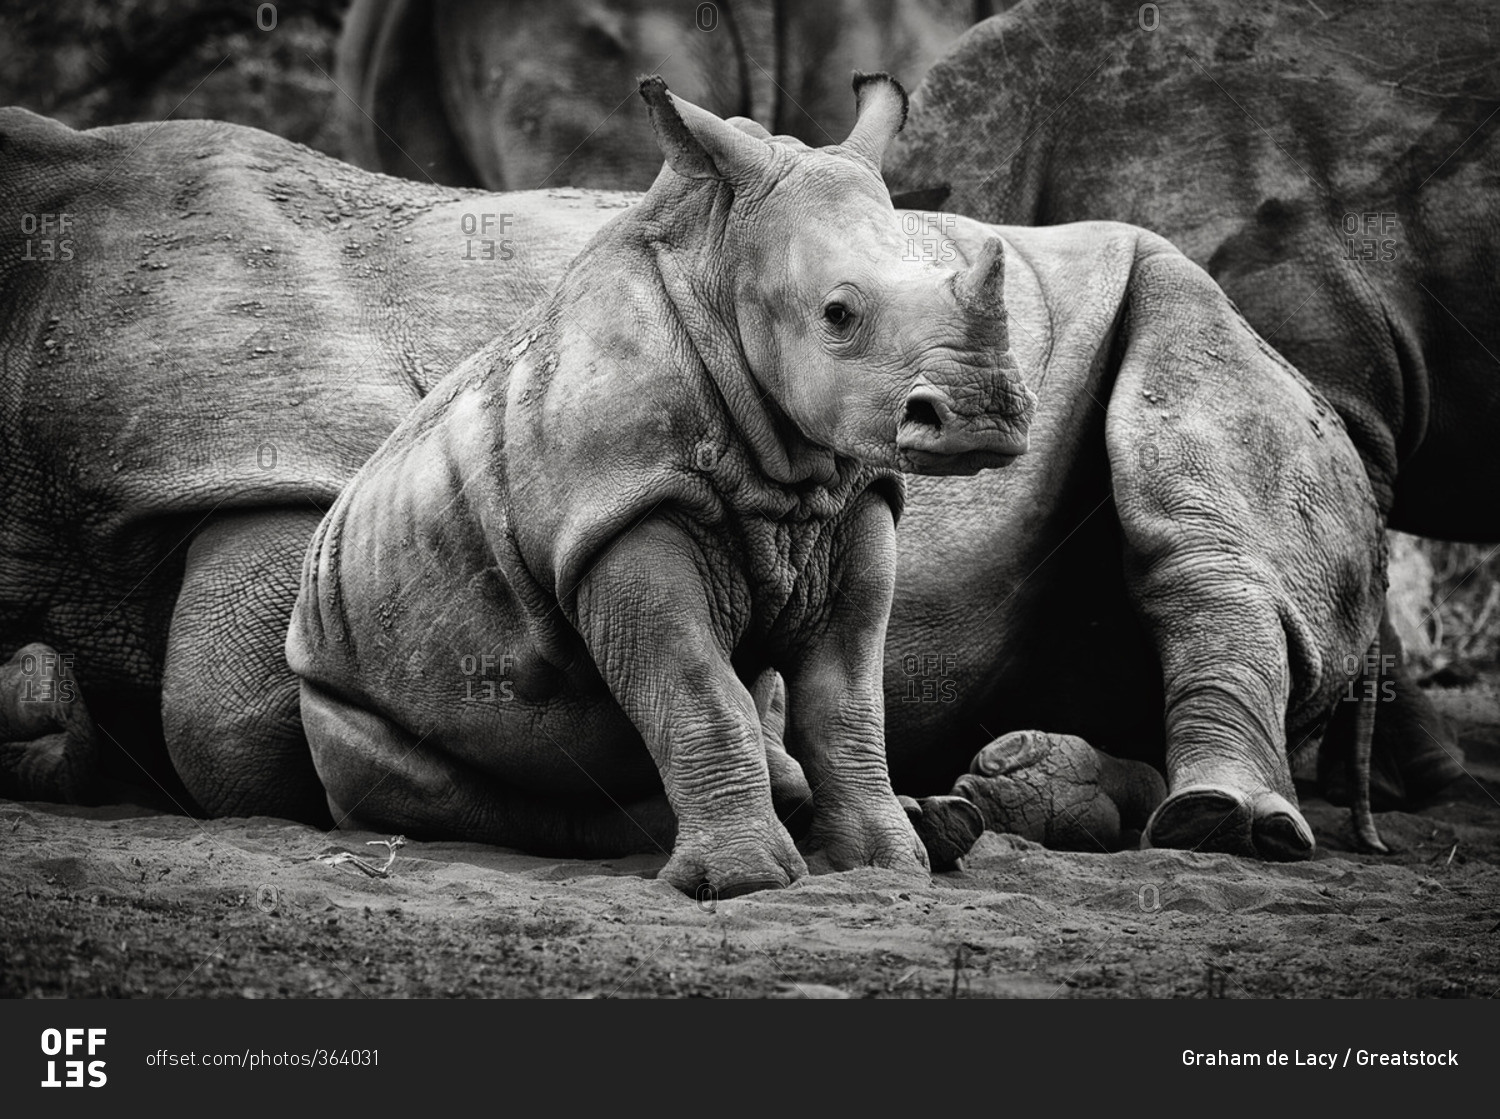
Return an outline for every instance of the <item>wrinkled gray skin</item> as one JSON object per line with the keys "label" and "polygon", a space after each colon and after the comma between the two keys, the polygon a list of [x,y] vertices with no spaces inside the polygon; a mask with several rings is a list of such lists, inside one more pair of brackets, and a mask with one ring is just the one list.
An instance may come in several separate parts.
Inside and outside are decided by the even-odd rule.
{"label": "wrinkled gray skin", "polygon": [[[136,762],[115,752],[121,742],[161,781],[211,814],[266,813],[328,819],[296,715],[296,682],[281,653],[306,541],[339,489],[444,370],[513,322],[630,196],[457,194],[358,172],[262,133],[200,121],[76,132],[20,111],[0,112],[0,168],[20,211],[42,211],[66,198],[78,231],[72,263],[21,263],[16,212],[5,215],[5,439],[19,485],[9,495],[0,575],[0,652],[38,640],[73,657],[72,670],[97,724],[104,772],[144,783]],[[1199,270],[1140,229],[1108,225],[1002,230],[1013,354],[1041,401],[1024,458],[971,479],[911,478],[901,530],[884,683],[888,766],[899,793],[946,792],[979,750],[1007,730],[1037,727],[1113,744],[1121,757],[1163,762],[1164,687],[1180,700],[1173,731],[1192,744],[1176,782],[1195,782],[1218,750],[1233,789],[1203,848],[1298,853],[1299,823],[1266,794],[1291,801],[1283,751],[1326,714],[1344,662],[1369,639],[1375,539],[1366,484],[1348,476],[1350,445],[1296,376],[1258,344]],[[1047,755],[1075,777],[1057,797],[1029,765],[1025,738],[982,752],[977,797],[996,821],[1053,841],[1111,846],[1142,828],[1163,793],[1138,763],[1118,772],[1063,747]],[[59,718],[48,737],[5,736],[5,794],[59,797],[56,762],[17,792],[18,773],[52,748],[92,749]],[[959,218],[909,216],[914,255],[977,254],[978,227]],[[512,261],[466,261],[463,214],[515,213]],[[973,815],[935,798],[914,807],[923,839],[961,850],[972,838]],[[1184,523],[1159,540],[1150,495],[1207,487],[1209,500],[1183,499]],[[1242,718],[1194,723],[1214,676]],[[768,738],[776,736],[777,689],[753,682]],[[1204,573],[1182,588],[1152,576],[1175,563]],[[504,684],[471,661],[474,696]],[[288,324],[269,346],[248,339],[268,320]],[[270,477],[255,456],[268,439],[280,449]],[[1174,469],[1191,439],[1204,469]],[[154,749],[165,723],[172,764]],[[1265,640],[1231,640],[1242,623]],[[1200,411],[1172,406],[1200,394]]]}
{"label": "wrinkled gray skin", "polygon": [[[14,500],[6,539],[25,543],[6,557],[6,631],[67,649],[98,712],[97,736],[80,695],[64,721],[52,709],[6,718],[4,763],[11,795],[74,795],[100,739],[142,757],[145,708],[157,678],[167,750],[197,804],[211,811],[315,815],[322,793],[282,686],[278,645],[291,555],[300,550],[324,505],[370,448],[362,442],[372,432],[395,426],[381,405],[404,411],[429,384],[427,356],[444,357],[445,330],[424,338],[426,321],[484,326],[495,312],[515,325],[527,266],[475,270],[454,264],[477,247],[461,235],[496,199],[472,197],[447,205],[429,193],[358,175],[365,189],[350,189],[347,172],[271,138],[218,125],[168,127],[159,146],[126,128],[81,135],[21,112],[3,117],[5,167],[16,196],[43,208],[71,208],[68,260],[47,266],[27,261],[35,247],[17,239],[10,251],[18,314],[6,321],[13,368],[14,457],[50,500]],[[833,156],[774,147],[707,117],[745,148],[742,209],[728,207],[727,188],[699,183],[689,191],[697,225],[680,226],[659,198],[655,210],[631,215],[632,238],[587,255],[571,298],[594,322],[573,323],[569,346],[592,332],[612,340],[609,353],[569,355],[570,390],[603,410],[605,420],[636,402],[645,432],[585,501],[588,480],[576,468],[578,449],[597,450],[599,434],[574,431],[572,458],[536,457],[559,478],[584,488],[561,504],[533,496],[527,513],[570,509],[580,519],[567,563],[595,563],[590,553],[630,524],[644,494],[636,488],[648,463],[659,476],[655,503],[704,497],[677,470],[713,471],[761,520],[735,524],[773,566],[756,574],[755,613],[720,621],[765,628],[764,645],[824,635],[792,679],[792,701],[821,713],[802,716],[799,744],[831,719],[832,760],[823,769],[880,759],[879,659],[894,556],[889,538],[902,468],[967,473],[1023,452],[1027,395],[1006,365],[1000,241],[963,273],[910,254],[876,171],[881,145],[905,114],[898,86],[888,90],[860,129]],[[683,378],[668,385],[671,407],[655,410],[630,382],[596,400],[580,387],[603,361],[653,368],[677,346],[756,355],[758,381],[745,376],[707,391],[725,394],[688,443],[669,441]],[[871,778],[831,783],[808,816],[836,862],[921,857],[909,824],[886,787],[885,804],[872,813]],[[138,322],[175,350],[96,410],[26,405],[45,384],[63,395],[129,378],[118,366],[134,348],[95,347],[87,324],[116,309],[99,298],[97,276],[132,273],[115,319]],[[146,538],[116,566],[138,573],[62,601],[39,562],[69,551],[64,537],[124,521]],[[597,227],[566,229],[574,214],[606,215],[625,201],[553,206],[507,196],[503,213],[570,256]],[[652,321],[625,294],[633,266],[656,255],[662,289],[686,315],[642,339],[615,335],[633,321]],[[467,280],[490,299],[453,301],[408,319],[388,288],[389,251],[431,261],[404,279],[439,300]],[[206,310],[268,314],[274,337],[251,324],[242,339],[202,329]],[[698,242],[728,221],[745,269],[703,271],[721,257]],[[396,344],[362,352],[351,326],[385,311]],[[102,466],[85,463],[82,495],[67,492],[78,446],[100,446]],[[769,724],[779,700],[775,676],[761,672],[751,681]],[[90,555],[112,555],[129,535],[118,530],[88,544]],[[801,302],[788,306],[786,288],[759,290],[776,273],[795,281]],[[265,368],[236,396],[220,379]],[[32,676],[20,657],[6,683],[24,691]],[[110,649],[121,636],[146,646],[139,659]],[[733,888],[744,877],[697,868],[713,884]],[[709,314],[691,301],[708,295],[735,297]],[[134,283],[136,271],[169,273],[162,284]],[[177,601],[171,632],[149,629]],[[789,378],[817,367],[816,340],[826,376]],[[722,325],[754,324],[743,342]],[[164,434],[158,459],[141,442]]]}
{"label": "wrinkled gray skin", "polygon": [[[704,886],[722,897],[794,882],[807,868],[773,803],[811,799],[807,844],[837,867],[927,868],[925,850],[890,785],[884,755],[882,676],[885,624],[894,583],[901,469],[964,476],[1024,454],[1032,400],[1007,353],[997,238],[961,270],[912,255],[878,173],[879,154],[905,117],[905,92],[885,76],[856,80],[860,117],[843,145],[818,150],[774,144],[670,95],[659,77],[641,83],[668,164],[639,206],[607,225],[567,271],[557,292],[441,382],[346,487],[314,537],[287,640],[287,661],[300,677],[303,726],[334,816],[411,834],[444,834],[546,852],[612,853],[649,838],[672,852],[660,877],[689,892]],[[778,675],[785,684],[785,746],[762,728]],[[462,665],[477,661],[501,694],[475,696]]]}
{"label": "wrinkled gray skin", "polygon": [[[66,657],[78,684],[69,715],[47,731],[7,718],[0,761],[10,796],[54,796],[48,765],[36,765],[66,728],[97,724],[98,733],[70,739],[98,764],[67,764],[70,799],[109,797],[128,784],[219,815],[264,811],[315,820],[327,813],[300,730],[295,682],[281,650],[307,541],[339,491],[438,379],[555,286],[562,269],[606,219],[634,200],[585,194],[481,196],[367,174],[266,133],[216,122],[176,122],[78,131],[20,109],[0,110],[0,427],[8,484],[0,494],[0,654],[42,640]],[[37,696],[41,680],[16,668],[10,687]]]}
{"label": "wrinkled gray skin", "polygon": [[854,124],[846,77],[854,69],[890,71],[912,84],[966,28],[1003,6],[971,0],[905,0],[876,4],[847,0],[789,4],[764,0],[721,0],[708,8],[693,0],[354,0],[344,20],[335,73],[346,158],[359,166],[429,182],[511,191],[569,184],[606,189],[646,189],[661,167],[646,112],[633,95],[637,74],[658,72],[680,96],[722,116],[743,115],[814,146],[834,145]]}
{"label": "wrinkled gray skin", "polygon": [[[1086,223],[1035,229],[1004,227],[1012,351],[1040,400],[1028,454],[1007,472],[935,485],[915,479],[900,529],[901,565],[887,648],[887,750],[896,787],[924,789],[944,780],[928,759],[979,755],[952,791],[981,805],[990,824],[1061,844],[1109,847],[1136,829],[1152,844],[1296,859],[1312,852],[1313,835],[1295,806],[1288,754],[1316,747],[1377,631],[1384,591],[1384,541],[1368,481],[1340,420],[1321,396],[1247,326],[1208,276],[1165,241],[1134,226]],[[968,255],[988,227],[962,218],[928,215]],[[1168,797],[1162,802],[1140,762],[1164,765]],[[1039,731],[1051,732],[1052,750],[1036,749]]]}
{"label": "wrinkled gray skin", "polygon": [[[1477,0],[1419,7],[1395,0],[1341,0],[1313,5],[1213,0],[1161,7],[1159,27],[1142,31],[1142,8],[1131,0],[1026,2],[976,27],[931,71],[913,97],[912,119],[884,164],[889,187],[899,200],[1006,224],[1053,224],[1088,218],[1133,222],[1165,235],[1211,274],[1258,331],[1312,381],[1345,421],[1391,528],[1471,542],[1500,539],[1500,462],[1492,435],[1499,423],[1500,285],[1493,262],[1500,248],[1499,70],[1494,66],[1493,5]],[[1421,800],[1463,774],[1450,733],[1404,671],[1395,673],[1396,702],[1377,705],[1375,796],[1389,807]],[[1383,653],[1400,654],[1395,632],[1384,626]]]}

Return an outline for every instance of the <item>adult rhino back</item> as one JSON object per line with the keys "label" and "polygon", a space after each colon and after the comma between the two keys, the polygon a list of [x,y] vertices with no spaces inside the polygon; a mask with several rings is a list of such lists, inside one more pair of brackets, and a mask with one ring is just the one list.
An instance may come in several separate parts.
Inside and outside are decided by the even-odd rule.
{"label": "adult rhino back", "polygon": [[[205,537],[203,563],[225,587],[246,575],[224,559],[230,523],[249,540],[267,532],[299,549],[334,496],[433,382],[551,284],[567,255],[614,211],[587,194],[496,196],[434,188],[364,173],[268,134],[216,122],[174,122],[77,131],[22,110],[0,111],[0,433],[10,482],[0,500],[0,657],[38,640],[66,655],[108,741],[126,744],[159,740],[160,693],[173,616],[194,543]],[[290,610],[276,595],[241,612]],[[254,548],[262,568],[279,551]]]}

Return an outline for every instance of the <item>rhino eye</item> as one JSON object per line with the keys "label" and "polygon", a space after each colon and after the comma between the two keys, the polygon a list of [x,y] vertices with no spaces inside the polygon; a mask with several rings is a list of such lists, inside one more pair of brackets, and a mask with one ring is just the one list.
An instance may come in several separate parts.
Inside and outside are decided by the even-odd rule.
{"label": "rhino eye", "polygon": [[831,302],[824,309],[824,317],[826,322],[835,329],[842,332],[848,328],[852,323],[854,316],[847,306],[839,302]]}

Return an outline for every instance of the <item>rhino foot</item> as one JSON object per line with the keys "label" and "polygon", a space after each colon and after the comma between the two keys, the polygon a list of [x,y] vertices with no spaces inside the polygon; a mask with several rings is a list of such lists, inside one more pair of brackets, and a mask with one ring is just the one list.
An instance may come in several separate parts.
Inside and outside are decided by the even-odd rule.
{"label": "rhino foot", "polygon": [[1277,861],[1295,861],[1311,858],[1315,845],[1313,833],[1298,808],[1280,794],[1268,792],[1252,795],[1227,786],[1200,784],[1175,791],[1154,811],[1142,841],[1143,846],[1220,852]]}
{"label": "rhino foot", "polygon": [[94,804],[100,799],[100,785],[96,751],[91,744],[65,732],[48,735],[26,742],[0,742],[0,794],[10,799],[82,804]]}
{"label": "rhino foot", "polygon": [[985,817],[977,806],[963,797],[950,795],[925,798],[919,801],[909,797],[898,797],[927,853],[931,869],[935,873],[962,869],[962,857],[969,851],[985,830]]}
{"label": "rhino foot", "polygon": [[926,874],[930,868],[928,853],[902,803],[894,795],[871,798],[868,802],[840,807],[821,805],[816,808],[814,822],[807,843],[809,849],[820,851],[835,871],[870,866]]}
{"label": "rhino foot", "polygon": [[731,898],[763,890],[784,888],[807,874],[807,866],[783,826],[773,817],[766,826],[756,829],[756,835],[729,838],[705,832],[678,835],[672,855],[658,877],[701,901]]}
{"label": "rhino foot", "polygon": [[974,757],[970,772],[956,780],[952,793],[978,805],[990,829],[1023,836],[1056,849],[1115,851],[1129,845],[1167,791],[1159,772],[1145,763],[1112,758],[1076,736],[1030,731],[1011,732],[990,743]]}
{"label": "rhino foot", "polygon": [[82,804],[95,803],[100,797],[102,782],[99,751],[92,719],[79,693],[71,669],[71,657],[63,657],[49,646],[35,642],[19,649],[9,662],[0,667],[0,795],[19,800],[38,800]]}

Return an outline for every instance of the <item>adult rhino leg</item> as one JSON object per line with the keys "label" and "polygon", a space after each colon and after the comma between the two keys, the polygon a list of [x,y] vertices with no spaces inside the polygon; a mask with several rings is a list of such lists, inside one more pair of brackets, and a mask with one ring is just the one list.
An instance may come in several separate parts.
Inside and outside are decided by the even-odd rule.
{"label": "adult rhino leg", "polygon": [[1169,793],[1148,822],[1143,843],[1149,846],[1221,851],[1276,860],[1308,859],[1314,848],[1313,832],[1298,808],[1286,752],[1285,725],[1290,683],[1287,638],[1267,590],[1256,586],[1245,570],[1215,570],[1212,560],[1195,566],[1174,562],[1136,582],[1137,598],[1163,667],[1166,703],[1166,765]]}
{"label": "adult rhino leg", "polygon": [[978,807],[989,830],[1021,835],[1054,849],[1113,851],[1136,845],[1152,813],[1166,797],[1167,787],[1160,773],[1151,764],[1109,756],[1075,736],[1029,730],[1012,732],[993,741],[974,757],[969,773],[958,778],[951,792]]}
{"label": "adult rhino leg", "polygon": [[34,643],[22,647],[0,670],[0,794],[8,798],[85,804],[96,801],[100,793],[100,767],[95,725],[82,698],[68,660],[46,644]]}
{"label": "adult rhino leg", "polygon": [[1126,590],[1156,652],[1163,675],[1168,796],[1149,820],[1144,841],[1155,846],[1215,850],[1281,860],[1311,857],[1315,837],[1296,805],[1287,752],[1288,713],[1298,726],[1311,725],[1335,703],[1340,680],[1329,668],[1364,652],[1379,625],[1383,528],[1364,466],[1330,410],[1247,326],[1204,272],[1144,234],[1120,335],[1125,345],[1105,424],[1114,498],[1123,534]]}
{"label": "adult rhino leg", "polygon": [[163,676],[162,715],[167,747],[177,772],[196,801],[210,816],[273,814],[326,827],[328,819],[324,793],[311,760],[298,710],[298,682],[285,660],[286,631],[300,584],[303,556],[322,515],[310,506],[306,512],[282,510],[220,516],[197,535],[187,554],[184,580],[173,615]]}
{"label": "adult rhino leg", "polygon": [[300,686],[300,708],[311,750],[336,826],[395,831],[414,836],[455,837],[559,857],[603,858],[635,853],[671,853],[676,836],[676,818],[664,794],[622,804],[603,798],[548,796],[516,788],[423,746],[423,738],[388,719],[304,679]]}

